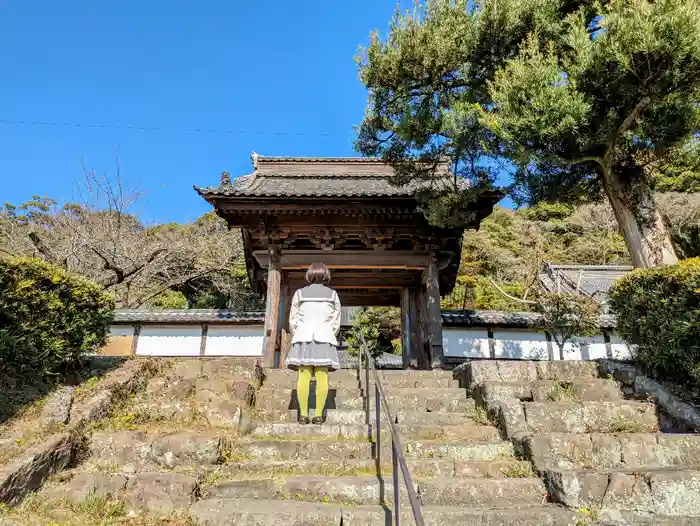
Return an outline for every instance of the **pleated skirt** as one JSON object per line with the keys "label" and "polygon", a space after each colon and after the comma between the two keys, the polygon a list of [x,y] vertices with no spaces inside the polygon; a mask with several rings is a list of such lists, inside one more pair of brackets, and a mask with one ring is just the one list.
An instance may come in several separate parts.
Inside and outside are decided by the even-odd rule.
{"label": "pleated skirt", "polygon": [[297,370],[301,366],[326,367],[331,371],[340,369],[339,356],[336,346],[329,343],[312,341],[313,342],[299,342],[293,344],[285,363],[286,367],[293,370]]}

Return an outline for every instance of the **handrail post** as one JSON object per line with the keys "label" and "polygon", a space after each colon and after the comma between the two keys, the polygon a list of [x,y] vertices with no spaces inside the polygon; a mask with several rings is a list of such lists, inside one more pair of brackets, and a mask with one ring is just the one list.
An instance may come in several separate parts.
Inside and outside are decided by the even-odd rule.
{"label": "handrail post", "polygon": [[375,414],[376,436],[376,454],[377,468],[381,470],[381,403],[379,389],[378,385],[375,378]]}
{"label": "handrail post", "polygon": [[365,405],[367,422],[369,426],[369,371],[371,367],[374,379],[376,428],[375,455],[378,475],[381,477],[381,410],[383,409],[386,417],[392,443],[392,456],[394,499],[394,525],[399,526],[400,515],[399,506],[399,490],[398,471],[401,470],[409,501],[416,526],[426,526],[420,509],[421,505],[413,485],[413,481],[404,456],[403,447],[378,373],[373,363],[362,334],[360,334],[360,351],[365,360],[366,370],[366,376]]}
{"label": "handrail post", "polygon": [[394,526],[399,526],[400,521],[399,504],[399,482],[398,473],[399,469],[398,462],[397,447],[395,442],[392,438],[392,465],[393,471],[392,475],[393,479],[394,507],[395,517]]}

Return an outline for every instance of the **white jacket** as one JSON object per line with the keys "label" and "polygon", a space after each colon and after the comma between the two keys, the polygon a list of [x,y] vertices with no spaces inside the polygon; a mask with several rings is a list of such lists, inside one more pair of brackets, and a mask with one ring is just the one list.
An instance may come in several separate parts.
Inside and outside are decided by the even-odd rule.
{"label": "white jacket", "polygon": [[292,343],[309,342],[314,341],[338,345],[336,337],[340,327],[341,313],[341,306],[337,292],[321,284],[313,284],[296,291],[292,301],[290,313],[289,324],[292,334]]}

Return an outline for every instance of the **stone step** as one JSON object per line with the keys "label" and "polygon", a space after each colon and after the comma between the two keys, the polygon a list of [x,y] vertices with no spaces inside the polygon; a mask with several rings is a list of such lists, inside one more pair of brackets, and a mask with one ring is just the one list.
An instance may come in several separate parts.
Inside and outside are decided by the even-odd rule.
{"label": "stone step", "polygon": [[[424,425],[428,427],[446,425],[461,425],[468,426],[475,425],[468,412],[430,412],[423,410],[421,411],[398,411],[392,414],[400,424],[420,426]],[[363,424],[367,421],[365,411],[360,409],[328,409],[326,413],[326,424]],[[298,418],[298,410],[281,409],[283,410],[263,410],[258,415],[260,420],[266,422],[296,422]],[[310,412],[310,417],[315,415],[313,408]],[[370,419],[374,423],[373,410]]]}
{"label": "stone step", "polygon": [[[387,399],[392,409],[464,412],[475,408],[474,400],[466,397],[466,392],[461,389],[431,389],[399,388],[387,393]],[[298,409],[298,402],[296,389],[267,389],[263,388],[256,395],[256,407],[263,409]],[[363,408],[364,401],[359,390],[330,389],[326,404],[326,409],[359,409]],[[315,391],[311,390],[309,398],[309,408],[315,408]],[[374,405],[374,394],[370,398],[370,405]]]}
{"label": "stone step", "polygon": [[[235,478],[250,475],[261,477],[282,477],[289,474],[304,475],[347,476],[376,474],[376,460],[331,460],[327,461],[307,460],[274,461],[266,460],[245,460],[216,468],[220,479]],[[407,465],[412,477],[426,477],[433,476],[479,478],[518,478],[532,475],[533,471],[529,462],[516,460],[464,461],[457,461],[441,459],[407,459]],[[385,455],[382,462],[382,473],[386,476],[392,472],[391,458]]]}
{"label": "stone step", "polygon": [[[221,456],[225,463],[238,463],[248,460],[258,460],[262,459],[277,460],[367,460],[372,458],[373,445],[369,441],[328,439],[324,440],[293,439],[285,440],[278,438],[274,439],[240,439],[231,443]],[[498,441],[469,444],[461,442],[449,442],[429,440],[403,440],[404,454],[407,459],[442,459],[458,461],[478,461],[511,460],[515,458],[513,446],[510,442]],[[387,436],[382,442],[382,459],[391,459],[391,443]]]}
{"label": "stone step", "polygon": [[[316,526],[391,526],[393,522],[391,511],[379,506],[345,506],[338,504],[271,500],[214,498],[201,500],[193,505],[190,510],[195,526],[278,526],[282,525],[299,526],[311,525]],[[575,512],[553,505],[539,505],[529,507],[485,509],[479,508],[431,506],[422,507],[421,512],[427,526],[460,526],[464,525],[503,526],[561,526],[574,524]],[[401,524],[414,524],[410,508],[407,502],[401,502]]]}
{"label": "stone step", "polygon": [[[402,440],[406,459],[447,459],[457,461],[488,461],[514,459],[515,453],[512,443],[504,441],[495,441],[483,443],[468,444],[459,441],[451,442],[431,440]],[[391,452],[391,443],[387,436],[382,443],[382,458],[390,458]]]}
{"label": "stone step", "polygon": [[[235,499],[240,498],[298,500],[305,501],[342,503],[355,505],[393,503],[393,483],[391,478],[380,480],[375,476],[365,476],[349,477],[300,476],[283,479],[246,479],[222,482],[205,489],[202,498],[218,498]],[[542,481],[538,478],[526,478],[478,479],[464,478],[460,479],[437,477],[426,479],[414,479],[415,489],[424,505],[457,505],[479,507],[508,507],[541,504],[545,490]],[[406,498],[405,488],[402,482],[399,491]]]}
{"label": "stone step", "polygon": [[486,382],[508,382],[527,383],[539,380],[547,380],[559,382],[569,382],[582,379],[593,379],[598,377],[597,363],[592,361],[537,361],[515,360],[473,360],[458,367],[454,372],[455,378],[459,378],[462,385],[471,391]]}
{"label": "stone step", "polygon": [[659,428],[659,422],[656,405],[648,403],[633,401],[619,401],[615,402],[529,402],[523,403],[525,417],[530,430],[537,433],[553,432],[572,433],[607,433],[630,432],[656,432]]}
{"label": "stone step", "polygon": [[[429,371],[387,371],[379,373],[383,386],[388,390],[395,388],[460,388],[459,381],[453,378],[451,373],[436,375]],[[264,381],[263,385],[267,387],[295,389],[297,381],[297,373],[293,371],[275,371],[270,372],[269,376]],[[332,372],[329,377],[329,383],[331,387],[340,388],[357,388],[364,384],[365,378],[364,371],[359,382],[357,372]],[[373,378],[370,374],[370,384],[373,384]],[[315,378],[312,377],[312,384],[315,384]],[[431,373],[427,375],[422,373]]]}
{"label": "stone step", "polygon": [[[276,437],[353,438],[360,438],[373,436],[374,425],[354,424],[344,424],[302,425],[296,422],[289,422],[285,423],[269,423],[258,425],[251,434],[255,436]],[[465,442],[500,441],[500,434],[497,428],[490,426],[481,426],[473,424],[430,425],[412,424],[396,424],[397,429],[402,439],[458,440]],[[384,424],[381,429],[384,436],[389,437],[390,430],[388,425]]]}
{"label": "stone step", "polygon": [[227,451],[222,456],[224,463],[238,463],[250,460],[315,460],[319,461],[332,460],[368,460],[372,458],[373,446],[369,441],[351,440],[284,440],[277,439],[239,439],[231,443]]}
{"label": "stone step", "polygon": [[[366,423],[366,412],[362,409],[326,409],[326,424],[354,425],[360,425]],[[268,423],[279,423],[296,422],[298,419],[298,409],[263,409],[258,412],[257,416],[260,421]],[[310,408],[309,417],[315,416],[315,410]]]}
{"label": "stone step", "polygon": [[627,511],[657,515],[678,515],[695,516],[700,523],[700,471],[686,470],[632,470],[623,468],[609,472],[601,472],[586,470],[547,470],[542,473],[554,501],[575,508],[585,507],[590,502],[599,502],[603,510]]}
{"label": "stone step", "polygon": [[552,469],[587,469],[603,471],[615,468],[626,468],[636,470],[666,468],[700,469],[700,435],[696,434],[624,433],[609,434],[599,433],[545,433],[532,435],[524,439],[526,448],[537,470]]}
{"label": "stone step", "polygon": [[476,389],[475,397],[481,401],[496,400],[506,400],[515,398],[524,401],[544,402],[563,401],[617,401],[623,399],[623,393],[618,383],[610,379],[586,378],[584,379],[575,379],[570,382],[560,382],[549,380],[538,380],[531,382],[507,382],[487,381]]}

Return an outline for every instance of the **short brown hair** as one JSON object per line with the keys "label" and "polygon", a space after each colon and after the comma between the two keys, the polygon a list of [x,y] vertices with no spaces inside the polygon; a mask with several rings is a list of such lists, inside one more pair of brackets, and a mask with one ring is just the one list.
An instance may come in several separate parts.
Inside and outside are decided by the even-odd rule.
{"label": "short brown hair", "polygon": [[308,269],[305,276],[306,281],[310,284],[319,283],[329,283],[331,279],[330,271],[327,266],[323,263],[319,262],[314,262]]}

